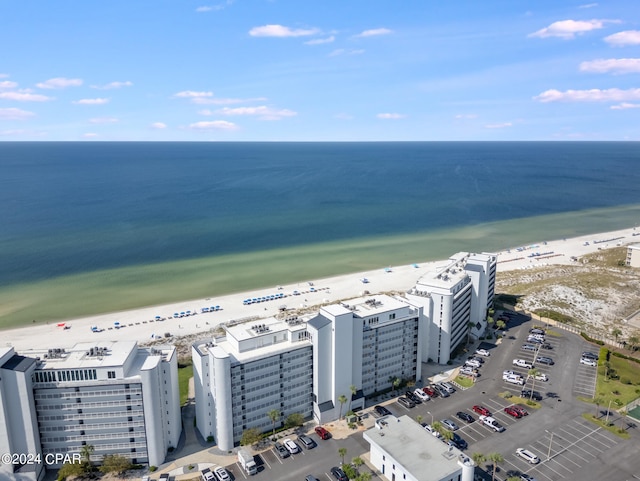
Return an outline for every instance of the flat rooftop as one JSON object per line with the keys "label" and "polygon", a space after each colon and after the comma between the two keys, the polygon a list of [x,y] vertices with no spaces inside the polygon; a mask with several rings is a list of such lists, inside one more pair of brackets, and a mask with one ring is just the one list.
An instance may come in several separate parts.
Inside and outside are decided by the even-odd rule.
{"label": "flat rooftop", "polygon": [[405,415],[398,418],[390,415],[375,421],[382,428],[372,427],[363,434],[366,440],[377,445],[396,461],[400,464],[419,481],[431,481],[435,479],[443,479],[461,469],[458,460],[474,464],[470,458],[455,448],[451,448],[436,438],[410,417]]}
{"label": "flat rooftop", "polygon": [[32,358],[39,358],[41,363],[37,369],[66,369],[89,368],[107,367],[116,366],[123,366],[133,351],[137,351],[137,341],[101,341],[99,342],[89,342],[79,343],[68,349],[59,349],[55,348],[38,350],[29,350],[21,352],[21,354]]}
{"label": "flat rooftop", "polygon": [[395,311],[406,308],[414,308],[408,302],[385,294],[380,294],[376,295],[370,295],[351,299],[344,301],[340,304],[336,304],[322,307],[322,310],[334,316],[345,314],[351,312],[357,317],[368,317]]}
{"label": "flat rooftop", "polygon": [[461,281],[467,276],[465,269],[466,261],[471,254],[462,251],[451,257],[446,263],[440,264],[420,277],[416,283],[416,287],[420,286],[439,287],[447,289]]}

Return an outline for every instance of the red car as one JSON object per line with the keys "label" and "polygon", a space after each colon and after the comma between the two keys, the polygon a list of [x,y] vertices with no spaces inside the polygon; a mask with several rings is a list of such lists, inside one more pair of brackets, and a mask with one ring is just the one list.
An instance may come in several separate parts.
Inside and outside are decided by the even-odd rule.
{"label": "red car", "polygon": [[480,405],[474,405],[472,409],[473,409],[473,411],[481,415],[487,416],[491,416],[491,412],[487,409],[484,407]]}
{"label": "red car", "polygon": [[428,395],[433,398],[433,397],[437,397],[438,393],[434,390],[429,387],[424,387],[422,390]]}
{"label": "red car", "polygon": [[504,412],[509,415],[517,419],[521,418],[522,416],[522,414],[517,410],[512,407],[506,407],[505,409],[504,407]]}
{"label": "red car", "polygon": [[324,427],[320,426],[316,426],[315,428],[315,432],[321,439],[326,440],[330,438],[331,436],[329,432]]}
{"label": "red car", "polygon": [[520,414],[522,416],[527,416],[528,414],[527,410],[523,408],[524,407],[517,405],[512,406],[512,408]]}

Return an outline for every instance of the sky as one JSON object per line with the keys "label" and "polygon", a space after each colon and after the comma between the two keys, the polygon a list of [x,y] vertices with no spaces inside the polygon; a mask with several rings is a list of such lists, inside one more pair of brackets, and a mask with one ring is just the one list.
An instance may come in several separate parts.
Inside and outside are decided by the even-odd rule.
{"label": "sky", "polygon": [[592,3],[576,0],[172,0],[99,1],[74,0],[2,0],[0,12],[0,141],[349,141],[640,140],[640,9],[637,0],[604,0]]}

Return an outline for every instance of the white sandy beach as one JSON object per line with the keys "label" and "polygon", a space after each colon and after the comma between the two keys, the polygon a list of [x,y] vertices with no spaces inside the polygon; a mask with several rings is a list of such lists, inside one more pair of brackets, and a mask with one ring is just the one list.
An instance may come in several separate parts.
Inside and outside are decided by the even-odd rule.
{"label": "white sandy beach", "polygon": [[[172,336],[184,336],[205,332],[226,321],[254,317],[268,317],[276,314],[280,306],[285,305],[289,308],[309,307],[359,296],[365,290],[374,293],[393,291],[405,291],[411,288],[421,276],[445,261],[436,261],[404,266],[390,266],[390,273],[383,269],[321,279],[309,279],[309,282],[279,286],[213,298],[202,299],[93,316],[60,323],[51,322],[47,324],[2,331],[2,345],[11,346],[21,353],[30,349],[68,348],[79,342],[114,340],[134,340],[146,342],[170,332]],[[572,259],[605,248],[640,242],[640,229],[628,228],[622,230],[544,242],[518,247],[498,253],[498,272],[554,264],[572,264]],[[244,299],[261,297],[283,292],[284,298],[248,305],[243,304]],[[217,312],[201,313],[202,307],[221,306]],[[198,314],[172,319],[175,313],[198,312]],[[92,326],[98,327],[102,332],[92,332]],[[361,282],[362,277],[368,279],[367,285]],[[156,321],[156,315],[165,320]],[[293,295],[293,291],[299,291],[300,295]],[[540,253],[535,257],[528,257],[535,253]]]}

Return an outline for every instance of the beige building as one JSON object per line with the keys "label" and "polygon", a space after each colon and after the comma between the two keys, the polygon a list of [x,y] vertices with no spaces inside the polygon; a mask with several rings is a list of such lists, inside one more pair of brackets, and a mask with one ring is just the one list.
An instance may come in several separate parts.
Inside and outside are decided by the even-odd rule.
{"label": "beige building", "polygon": [[632,267],[640,267],[640,244],[628,245],[627,250],[626,265]]}

